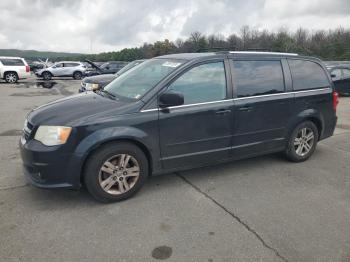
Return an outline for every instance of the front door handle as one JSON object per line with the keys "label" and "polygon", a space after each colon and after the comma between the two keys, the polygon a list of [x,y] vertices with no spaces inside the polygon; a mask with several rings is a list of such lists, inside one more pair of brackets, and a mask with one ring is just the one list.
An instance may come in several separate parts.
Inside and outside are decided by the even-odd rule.
{"label": "front door handle", "polygon": [[238,110],[241,111],[245,111],[249,112],[252,111],[253,107],[251,106],[242,106],[244,107],[239,107]]}
{"label": "front door handle", "polygon": [[226,114],[231,113],[231,110],[229,109],[218,109],[220,110],[216,111],[216,114],[221,114],[219,115],[223,114]]}

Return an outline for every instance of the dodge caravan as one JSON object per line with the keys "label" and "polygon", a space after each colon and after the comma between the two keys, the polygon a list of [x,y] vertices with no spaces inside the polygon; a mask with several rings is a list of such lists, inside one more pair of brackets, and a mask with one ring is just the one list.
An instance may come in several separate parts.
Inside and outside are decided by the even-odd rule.
{"label": "dodge caravan", "polygon": [[337,122],[336,111],[338,97],[326,68],[319,59],[287,53],[257,52],[219,52],[215,53],[194,53],[165,55],[148,60],[126,72],[99,91],[71,96],[42,106],[31,111],[26,118],[20,144],[25,174],[31,183],[41,188],[80,188],[83,184],[97,200],[106,202],[123,200],[131,196],[141,188],[148,176],[171,172],[282,151],[290,161],[299,162],[307,160],[314,152],[318,141],[332,136]]}

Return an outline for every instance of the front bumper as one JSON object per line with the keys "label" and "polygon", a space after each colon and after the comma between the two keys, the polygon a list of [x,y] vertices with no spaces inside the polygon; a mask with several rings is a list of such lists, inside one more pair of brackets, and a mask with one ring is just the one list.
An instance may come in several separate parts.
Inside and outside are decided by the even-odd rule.
{"label": "front bumper", "polygon": [[19,143],[21,156],[23,163],[23,171],[28,181],[36,187],[45,188],[72,188],[77,189],[81,187],[80,178],[80,171],[79,160],[72,154],[62,152],[60,146],[56,146],[48,147],[35,140],[30,140],[26,143],[22,138]]}

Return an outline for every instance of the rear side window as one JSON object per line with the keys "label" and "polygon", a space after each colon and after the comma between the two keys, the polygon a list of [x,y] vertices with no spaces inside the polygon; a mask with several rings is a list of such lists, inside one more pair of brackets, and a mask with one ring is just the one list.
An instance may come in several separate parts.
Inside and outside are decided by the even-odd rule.
{"label": "rear side window", "polygon": [[350,69],[343,69],[343,79],[350,79]]}
{"label": "rear side window", "polygon": [[282,68],[280,61],[254,61],[248,60],[246,61],[233,61],[233,66],[234,84],[236,88],[237,92],[237,97],[245,97],[261,95],[280,93],[284,92],[284,80]]}
{"label": "rear side window", "polygon": [[184,104],[189,104],[206,102],[222,100],[226,98],[226,80],[224,64],[223,62],[217,62],[213,63],[203,64],[192,68],[186,72],[177,79],[169,86],[169,90],[172,90],[184,94]]}
{"label": "rear side window", "polygon": [[75,67],[79,65],[80,64],[74,63],[64,63],[64,67]]}
{"label": "rear side window", "polygon": [[333,82],[334,81],[341,80],[342,76],[342,74],[341,69],[335,69],[330,72],[330,73],[332,77]]}
{"label": "rear side window", "polygon": [[22,60],[20,59],[1,59],[2,64],[6,66],[24,66],[24,64]]}
{"label": "rear side window", "polygon": [[293,86],[294,90],[299,90],[314,89],[321,88],[329,86],[329,82],[327,77],[322,67],[318,64],[312,61],[300,60],[289,59],[288,61],[292,76]]}

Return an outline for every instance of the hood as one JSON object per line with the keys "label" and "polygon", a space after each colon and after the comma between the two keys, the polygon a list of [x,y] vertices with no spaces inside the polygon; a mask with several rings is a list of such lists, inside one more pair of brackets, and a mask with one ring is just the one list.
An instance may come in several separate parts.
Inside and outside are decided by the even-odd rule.
{"label": "hood", "polygon": [[108,97],[105,97],[99,94],[91,93],[82,93],[82,94],[70,96],[69,97],[57,100],[39,107],[31,111],[28,115],[28,121],[35,126],[42,125],[50,125],[77,126],[82,123],[87,124],[87,119],[91,122],[96,122],[101,121],[102,118],[108,118],[109,115],[114,116],[133,112],[139,108],[141,101],[134,102],[115,100]]}
{"label": "hood", "polygon": [[87,59],[86,58],[85,62],[89,63],[92,67],[100,71],[101,71],[101,69],[98,65],[91,61]]}
{"label": "hood", "polygon": [[98,75],[89,77],[85,77],[83,80],[84,83],[95,83],[99,84],[107,82],[110,82],[114,80],[117,76],[113,74],[105,74],[103,75]]}

